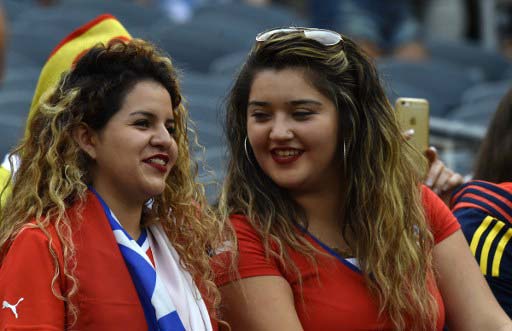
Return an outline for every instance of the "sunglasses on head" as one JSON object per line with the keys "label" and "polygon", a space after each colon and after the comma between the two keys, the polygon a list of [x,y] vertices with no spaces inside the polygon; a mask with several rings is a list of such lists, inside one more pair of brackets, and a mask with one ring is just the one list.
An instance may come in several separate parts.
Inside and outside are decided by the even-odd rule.
{"label": "sunglasses on head", "polygon": [[277,28],[266,31],[259,33],[256,37],[256,41],[261,42],[267,41],[270,37],[278,33],[287,33],[302,32],[305,37],[316,41],[320,43],[325,46],[330,46],[335,45],[343,41],[342,36],[338,33],[334,31],[322,29],[301,27],[289,27],[285,28]]}

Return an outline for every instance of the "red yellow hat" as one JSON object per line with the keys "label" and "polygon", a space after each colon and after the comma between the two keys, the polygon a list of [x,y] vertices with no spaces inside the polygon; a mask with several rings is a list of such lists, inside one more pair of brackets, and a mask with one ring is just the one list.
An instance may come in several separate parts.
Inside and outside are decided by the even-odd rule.
{"label": "red yellow hat", "polygon": [[107,43],[114,39],[129,40],[133,38],[116,18],[109,14],[103,14],[80,27],[63,39],[52,52],[42,70],[36,87],[27,121],[29,123],[38,107],[42,97],[46,91],[55,86],[59,81],[63,72],[70,70],[76,62],[80,56],[84,54],[90,48],[99,43]]}
{"label": "red yellow hat", "polygon": [[[117,19],[113,15],[105,14],[96,18],[77,29],[62,40],[59,44],[52,52],[42,70],[36,87],[27,121],[29,123],[37,110],[42,97],[46,91],[55,86],[59,81],[63,72],[70,70],[82,54],[95,45],[99,43],[107,43],[114,39],[129,40],[133,38]],[[0,165],[0,193],[10,178],[10,170]],[[2,194],[0,198],[0,205],[3,203],[9,194],[11,188],[7,188],[7,191]],[[25,135],[28,133],[26,128]]]}

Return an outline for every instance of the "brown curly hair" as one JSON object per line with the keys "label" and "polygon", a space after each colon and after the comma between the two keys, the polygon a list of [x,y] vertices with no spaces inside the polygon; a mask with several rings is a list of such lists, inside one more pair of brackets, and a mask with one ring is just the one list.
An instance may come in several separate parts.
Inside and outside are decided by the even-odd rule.
{"label": "brown curly hair", "polygon": [[[58,267],[53,278],[52,288],[55,295],[68,303],[68,308],[76,319],[79,313],[69,300],[77,291],[79,285],[73,272],[75,252],[72,234],[74,220],[66,217],[66,210],[75,203],[83,204],[90,179],[89,166],[90,158],[80,148],[73,138],[73,130],[83,123],[95,130],[101,130],[109,120],[120,108],[125,96],[136,83],[148,79],[160,83],[169,93],[172,99],[176,133],[174,138],[178,146],[177,160],[166,181],[166,187],[160,195],[152,198],[152,206],[144,211],[145,223],[158,222],[162,224],[171,242],[179,254],[182,265],[198,283],[198,287],[204,290],[205,300],[214,307],[219,304],[220,297],[212,275],[209,253],[220,244],[223,236],[223,226],[208,205],[203,185],[197,182],[198,164],[190,158],[188,133],[193,134],[195,144],[197,139],[186,109],[183,104],[177,74],[170,59],[149,43],[142,40],[134,39],[128,42],[116,40],[107,45],[99,44],[91,49],[78,61],[73,69],[63,75],[57,87],[42,97],[43,101],[28,124],[29,133],[10,156],[18,155],[20,159],[19,168],[10,178],[11,192],[0,212],[0,245],[5,253],[17,234],[26,226],[37,226],[48,236],[47,227],[50,222],[55,226],[65,259],[63,274],[74,285],[60,297],[53,287],[59,274]],[[58,266],[55,253],[50,245],[49,250]],[[3,194],[9,194],[4,187]]]}

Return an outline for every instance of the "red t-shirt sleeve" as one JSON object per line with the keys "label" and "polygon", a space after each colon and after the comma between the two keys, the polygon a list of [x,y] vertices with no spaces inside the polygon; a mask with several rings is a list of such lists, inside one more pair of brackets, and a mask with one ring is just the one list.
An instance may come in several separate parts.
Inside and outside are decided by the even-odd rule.
{"label": "red t-shirt sleeve", "polygon": [[236,233],[238,244],[238,255],[235,264],[235,270],[231,270],[229,257],[225,255],[231,253],[225,252],[218,255],[214,258],[220,260],[224,263],[219,263],[214,268],[216,272],[216,282],[219,287],[237,279],[259,276],[277,276],[282,275],[275,260],[272,257],[266,258],[264,247],[260,238],[256,231],[244,216],[233,215],[230,220],[233,227]]}
{"label": "red t-shirt sleeve", "polygon": [[[38,229],[24,229],[15,239],[0,267],[0,299],[2,303],[0,311],[0,330],[36,330],[45,331],[64,330],[64,302],[56,297],[52,292],[51,285],[55,272],[55,263],[49,251],[49,239]],[[54,285],[57,293],[61,295],[61,279],[59,276]],[[56,250],[58,255],[62,256],[60,251]],[[62,265],[59,265],[60,270],[62,274]]]}
{"label": "red t-shirt sleeve", "polygon": [[426,186],[422,186],[422,197],[427,219],[429,223],[435,240],[435,244],[439,243],[461,228],[455,217],[450,210],[438,196]]}

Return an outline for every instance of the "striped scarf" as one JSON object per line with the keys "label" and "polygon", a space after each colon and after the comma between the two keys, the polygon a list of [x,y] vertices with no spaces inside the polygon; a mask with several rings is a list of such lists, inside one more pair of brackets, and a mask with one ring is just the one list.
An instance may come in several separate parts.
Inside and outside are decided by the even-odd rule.
{"label": "striped scarf", "polygon": [[90,188],[100,202],[111,227],[117,243],[130,273],[141,303],[149,329],[150,330],[173,331],[185,331],[184,326],[162,280],[159,276],[145,251],[139,245],[123,228],[103,199],[93,188]]}

